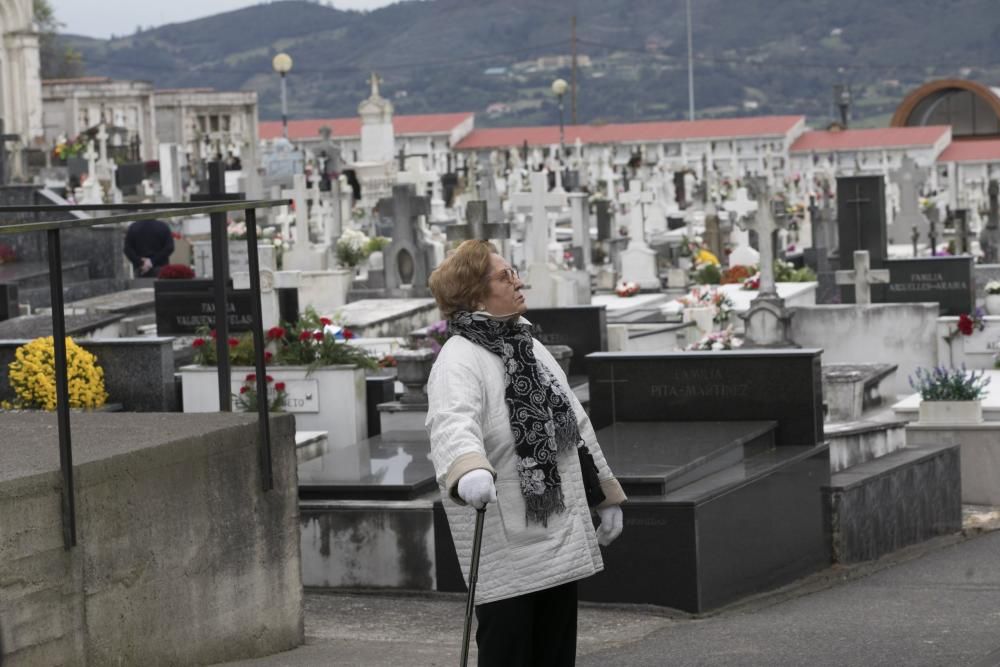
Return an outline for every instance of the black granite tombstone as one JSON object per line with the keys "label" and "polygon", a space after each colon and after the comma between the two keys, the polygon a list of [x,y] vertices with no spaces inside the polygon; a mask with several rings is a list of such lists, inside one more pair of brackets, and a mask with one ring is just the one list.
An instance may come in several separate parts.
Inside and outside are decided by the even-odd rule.
{"label": "black granite tombstone", "polygon": [[[885,216],[885,189],[883,176],[853,176],[837,178],[837,217],[840,266],[845,269],[853,268],[852,258],[855,250],[868,250],[870,259],[870,268],[883,269],[888,253],[887,230]],[[841,299],[843,303],[854,303],[854,286],[841,286]],[[873,291],[873,300],[880,289]]]}
{"label": "black granite tombstone", "polygon": [[944,315],[956,316],[965,313],[971,313],[975,307],[974,259],[970,256],[936,257],[886,260],[885,266],[890,272],[889,284],[878,290],[873,290],[873,303],[901,303],[938,302]]}
{"label": "black granite tombstone", "polygon": [[556,308],[539,308],[530,310],[525,317],[533,323],[534,336],[545,345],[567,345],[573,349],[569,374],[573,376],[586,374],[586,356],[593,352],[607,351],[606,307],[585,305]]}
{"label": "black granite tombstone", "polygon": [[[184,280],[154,280],[155,311],[158,335],[195,333],[199,328],[214,327],[214,282],[210,279],[188,279]],[[231,281],[228,292],[229,326],[231,332],[250,332],[252,320],[252,302],[250,290],[232,290]],[[298,298],[296,289],[278,288],[279,317],[286,323],[298,322]]]}
{"label": "black granite tombstone", "polygon": [[328,499],[411,500],[437,488],[435,472],[429,457],[430,445],[426,430],[390,431],[361,441],[352,446],[330,449],[321,456],[301,463],[298,468],[300,498]]}
{"label": "black granite tombstone", "polygon": [[623,421],[711,421],[774,420],[778,422],[776,445],[814,445],[823,442],[822,380],[819,350],[795,350],[723,351],[704,353],[685,352],[652,354],[595,353],[587,357],[590,384],[591,420],[596,430]]}
{"label": "black granite tombstone", "polygon": [[594,202],[594,207],[597,223],[597,240],[602,241],[610,239],[612,235],[612,220],[609,200],[598,200]]}
{"label": "black granite tombstone", "polygon": [[369,437],[381,434],[381,428],[380,413],[378,409],[379,404],[395,401],[395,376],[373,376],[366,378],[366,408]]}
{"label": "black granite tombstone", "polygon": [[0,283],[0,321],[6,320],[19,316],[18,295],[18,288],[16,284]]}
{"label": "black granite tombstone", "polygon": [[119,164],[115,174],[116,184],[118,188],[122,190],[124,194],[134,194],[146,176],[145,164],[141,162]]}
{"label": "black granite tombstone", "polygon": [[761,350],[702,353],[643,354],[599,353],[588,355],[591,419],[612,470],[620,468],[631,493],[622,536],[604,553],[605,571],[580,583],[582,600],[656,604],[698,613],[716,608],[754,592],[771,589],[828,566],[831,560],[829,523],[825,518],[822,492],[830,477],[828,445],[824,442],[820,350]]}

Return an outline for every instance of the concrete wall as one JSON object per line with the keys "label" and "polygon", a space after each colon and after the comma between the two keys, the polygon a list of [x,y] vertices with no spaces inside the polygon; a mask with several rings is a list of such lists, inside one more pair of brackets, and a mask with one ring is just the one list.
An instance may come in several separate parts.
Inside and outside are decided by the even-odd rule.
{"label": "concrete wall", "polygon": [[912,393],[907,380],[918,366],[931,367],[937,363],[936,325],[938,316],[938,305],[934,303],[851,305],[825,305],[795,308],[791,324],[791,339],[802,348],[823,348],[822,363],[893,363],[898,365],[894,380],[888,387],[898,396]]}
{"label": "concrete wall", "polygon": [[54,415],[37,413],[4,414],[4,464],[0,471],[0,661],[7,667],[27,665],[199,665],[254,657],[294,648],[304,641],[293,418],[285,415],[272,417],[274,491],[261,492],[256,417],[240,414],[73,414],[78,544],[69,551],[63,548],[60,512],[57,433]]}

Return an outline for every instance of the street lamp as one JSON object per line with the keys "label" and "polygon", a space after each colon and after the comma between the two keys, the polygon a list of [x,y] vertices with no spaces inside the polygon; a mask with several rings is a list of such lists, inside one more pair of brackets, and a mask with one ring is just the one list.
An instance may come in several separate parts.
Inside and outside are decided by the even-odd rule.
{"label": "street lamp", "polygon": [[293,62],[291,57],[286,53],[280,53],[275,55],[272,61],[272,67],[281,77],[281,101],[283,136],[286,140],[288,137],[287,108],[286,75],[292,68]]}
{"label": "street lamp", "polygon": [[557,96],[558,101],[560,125],[560,162],[565,152],[564,143],[564,112],[563,97],[568,88],[568,83],[564,80],[558,77],[551,85],[552,92]]}

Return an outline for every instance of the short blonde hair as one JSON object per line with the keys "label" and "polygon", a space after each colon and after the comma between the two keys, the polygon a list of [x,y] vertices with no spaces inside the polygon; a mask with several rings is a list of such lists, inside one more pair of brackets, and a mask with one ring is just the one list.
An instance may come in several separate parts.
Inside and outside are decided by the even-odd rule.
{"label": "short blonde hair", "polygon": [[489,290],[489,275],[491,267],[491,256],[497,252],[494,245],[484,240],[466,240],[433,271],[429,278],[429,287],[443,316],[449,320],[455,312],[463,310],[474,311],[485,299]]}

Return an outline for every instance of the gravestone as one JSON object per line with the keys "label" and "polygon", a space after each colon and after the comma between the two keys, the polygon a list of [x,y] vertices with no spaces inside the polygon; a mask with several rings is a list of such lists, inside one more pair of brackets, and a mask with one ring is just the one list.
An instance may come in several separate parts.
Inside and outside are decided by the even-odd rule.
{"label": "gravestone", "polygon": [[756,201],[750,198],[746,187],[739,187],[732,199],[723,204],[723,208],[728,213],[733,224],[731,229],[729,242],[733,249],[729,256],[728,261],[728,266],[756,266],[760,260],[760,253],[750,245],[750,230],[745,227],[745,221],[756,212],[758,205]]}
{"label": "gravestone", "polygon": [[877,303],[907,303],[938,302],[943,315],[955,316],[973,312],[975,305],[974,259],[969,256],[954,257],[936,257],[886,260],[885,266],[889,271],[889,282],[886,288],[875,293],[872,300]]}
{"label": "gravestone", "polygon": [[[885,268],[885,262],[888,255],[885,216],[885,202],[884,181],[881,176],[853,176],[837,178],[837,211],[840,265],[844,266],[856,250],[868,250],[871,267],[875,269]],[[854,303],[854,289],[850,286],[841,286],[841,303]],[[873,298],[876,302],[881,300],[881,290],[875,290]]]}
{"label": "gravestone", "polygon": [[689,611],[703,611],[829,566],[831,552],[821,489],[830,481],[828,445],[824,441],[820,350],[756,350],[694,353],[639,354],[599,353],[588,356],[591,419],[610,465],[634,475],[632,482],[646,482],[641,498],[626,515],[626,530],[613,549],[605,552],[606,571],[581,583],[581,600],[660,604]]}
{"label": "gravestone", "polygon": [[889,231],[892,242],[899,244],[904,243],[911,239],[915,228],[920,236],[927,235],[928,227],[928,221],[919,209],[919,196],[920,190],[927,176],[927,170],[918,167],[912,158],[905,156],[902,161],[900,167],[890,173],[891,180],[898,186],[900,198],[899,209]]}
{"label": "gravestone", "polygon": [[836,281],[838,285],[854,285],[855,298],[857,305],[867,305],[871,303],[871,285],[888,283],[890,278],[889,271],[885,269],[871,270],[869,254],[864,250],[856,250],[853,255],[853,270],[841,270],[836,272]]}
{"label": "gravestone", "polygon": [[[154,280],[155,315],[158,335],[177,334],[192,334],[203,328],[215,328],[215,305],[214,284],[212,279],[189,279],[185,280]],[[228,324],[230,332],[246,332],[251,330],[253,315],[251,290],[233,290],[230,280],[227,295]],[[295,290],[277,289],[279,318],[290,323],[298,320],[298,305]]]}
{"label": "gravestone", "polygon": [[661,285],[658,275],[656,253],[648,245],[645,239],[645,208],[653,203],[652,194],[643,190],[640,181],[632,180],[629,184],[629,190],[624,196],[629,208],[629,237],[628,246],[621,254],[621,276],[623,281],[636,283],[642,290],[658,290]]}
{"label": "gravestone", "polygon": [[579,250],[579,263],[574,265],[575,269],[587,269],[591,264],[591,247],[589,209],[587,205],[587,197],[585,193],[574,192],[568,195],[571,215],[573,240],[572,247]]}
{"label": "gravestone", "polygon": [[427,197],[416,196],[414,185],[395,185],[392,190],[393,197],[379,200],[377,208],[379,215],[393,218],[392,243],[384,250],[384,261],[386,288],[388,296],[405,296],[424,297],[429,296],[427,282],[434,265],[434,247],[420,237],[417,217],[429,214],[429,201]]}
{"label": "gravestone", "polygon": [[969,225],[969,213],[968,209],[956,209],[950,213],[952,219],[955,231],[955,243],[956,253],[961,255],[970,254],[970,240],[972,236]]}
{"label": "gravestone", "polygon": [[599,241],[604,241],[609,240],[612,236],[612,219],[610,207],[611,201],[604,199],[600,199],[593,202],[593,207],[595,212],[597,223],[597,237]]}
{"label": "gravestone", "polygon": [[988,189],[989,205],[986,224],[980,234],[980,244],[984,255],[983,262],[987,264],[994,264],[1000,261],[1000,183],[994,179],[989,182]]}
{"label": "gravestone", "polygon": [[605,306],[584,305],[555,308],[532,308],[526,316],[532,324],[534,337],[546,345],[568,345],[573,351],[570,363],[569,375],[586,375],[586,356],[591,353],[607,351],[608,347],[606,310]]}
{"label": "gravestone", "polygon": [[18,288],[16,284],[0,283],[0,321],[11,319],[20,315],[18,303]]}
{"label": "gravestone", "polygon": [[489,217],[489,207],[488,202],[481,200],[476,200],[467,202],[466,209],[466,224],[451,224],[445,228],[447,241],[462,241],[472,239],[482,240],[503,239],[508,239],[510,235],[509,224],[490,221],[497,219]]}
{"label": "gravestone", "polygon": [[[211,278],[213,274],[212,245],[211,241],[195,241],[191,244],[193,264],[196,277],[201,278]],[[229,274],[249,271],[249,251],[245,240],[231,239],[228,251],[229,257]],[[277,270],[275,247],[269,244],[258,244],[258,260],[260,269]]]}

